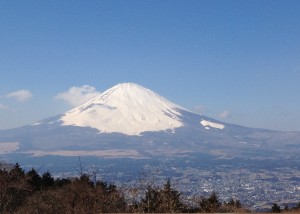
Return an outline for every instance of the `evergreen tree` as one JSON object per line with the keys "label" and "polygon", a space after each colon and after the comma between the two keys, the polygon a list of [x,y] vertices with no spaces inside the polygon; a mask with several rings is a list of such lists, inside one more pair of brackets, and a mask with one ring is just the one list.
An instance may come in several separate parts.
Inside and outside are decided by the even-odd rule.
{"label": "evergreen tree", "polygon": [[147,188],[144,199],[143,197],[141,203],[141,205],[142,211],[148,213],[170,213],[181,212],[183,211],[185,207],[181,201],[180,198],[180,193],[176,190],[171,187],[171,183],[169,179],[168,180],[161,190],[160,188],[153,188],[150,184]]}
{"label": "evergreen tree", "polygon": [[71,180],[69,179],[64,178],[60,179],[56,179],[55,182],[55,186],[59,188],[60,188],[67,185],[71,183]]}
{"label": "evergreen tree", "polygon": [[41,186],[42,182],[42,178],[40,176],[34,168],[31,169],[31,170],[26,173],[27,181],[31,186],[33,189],[34,190],[39,190]]}
{"label": "evergreen tree", "polygon": [[277,205],[277,203],[274,203],[272,207],[272,212],[275,213],[280,213],[281,211],[280,206]]}
{"label": "evergreen tree", "polygon": [[161,193],[161,212],[166,212],[171,213],[178,212],[182,211],[184,207],[181,201],[180,200],[180,193],[176,190],[171,187],[171,184],[170,179],[168,179],[166,185],[165,183],[164,187],[160,193]]}
{"label": "evergreen tree", "polygon": [[41,180],[41,184],[42,188],[46,188],[53,187],[54,185],[54,179],[51,175],[51,173],[47,171],[48,172],[43,173]]}
{"label": "evergreen tree", "polygon": [[210,197],[206,198],[205,197],[201,197],[199,204],[200,205],[199,207],[201,212],[212,213],[217,212],[219,209],[221,205],[221,203],[219,201],[217,194],[214,192],[213,192]]}
{"label": "evergreen tree", "polygon": [[17,162],[10,171],[2,170],[0,172],[0,213],[14,213],[17,208],[22,205],[28,195],[30,191],[30,189],[28,186],[27,182],[25,180],[25,175],[24,171]]}
{"label": "evergreen tree", "polygon": [[25,176],[25,172],[24,171],[18,163],[16,163],[13,168],[9,171],[9,176],[10,174],[11,179],[15,181],[15,180],[19,180],[23,178]]}
{"label": "evergreen tree", "polygon": [[94,186],[93,181],[92,183],[88,175],[86,174],[82,174],[80,177],[79,181],[83,183],[85,183],[91,186],[92,188]]}
{"label": "evergreen tree", "polygon": [[152,185],[148,185],[145,195],[145,198],[142,198],[141,204],[142,208],[145,213],[156,213],[158,212],[157,209],[159,206],[160,202],[159,191],[151,186]]}

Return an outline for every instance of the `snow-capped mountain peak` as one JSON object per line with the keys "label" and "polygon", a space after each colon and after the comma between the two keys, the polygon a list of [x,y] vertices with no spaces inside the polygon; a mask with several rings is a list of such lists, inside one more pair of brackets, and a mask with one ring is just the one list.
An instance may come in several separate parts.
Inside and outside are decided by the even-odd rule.
{"label": "snow-capped mountain peak", "polygon": [[111,133],[115,132],[130,135],[139,135],[143,132],[150,131],[162,131],[177,128],[183,126],[183,124],[180,119],[181,114],[178,110],[183,108],[171,102],[152,91],[134,83],[121,83],[107,90],[97,97],[87,102],[82,105],[71,110],[61,117],[62,125],[71,125],[83,127],[89,127],[98,129],[102,133]]}

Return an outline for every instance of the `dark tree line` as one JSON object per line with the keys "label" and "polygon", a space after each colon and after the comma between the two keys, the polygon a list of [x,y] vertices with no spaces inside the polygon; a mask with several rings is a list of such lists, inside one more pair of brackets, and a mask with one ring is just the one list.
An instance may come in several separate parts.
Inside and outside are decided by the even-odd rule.
{"label": "dark tree line", "polygon": [[[192,205],[182,198],[181,193],[172,187],[170,179],[161,187],[152,184],[148,184],[145,190],[141,192],[135,200],[129,203],[126,199],[126,194],[124,189],[115,187],[116,185],[107,183],[103,181],[92,182],[89,176],[84,174],[77,178],[53,178],[49,171],[40,175],[34,168],[27,172],[21,168],[19,164],[15,164],[11,169],[0,169],[0,213],[72,213],[76,214],[111,213],[193,213],[222,213],[240,213],[248,212],[238,200],[231,199],[225,202],[220,201],[217,194],[213,192],[209,197],[198,196]],[[279,211],[274,206],[271,211]]]}
{"label": "dark tree line", "polygon": [[79,178],[67,179],[54,179],[49,172],[45,172],[40,176],[35,169],[32,169],[26,173],[24,171],[17,163],[11,170],[1,169],[0,172],[0,213],[83,213],[93,213],[124,212],[127,208],[123,194],[119,191],[115,185],[99,181],[95,184],[91,181],[87,175],[83,175]]}
{"label": "dark tree line", "polygon": [[282,210],[280,206],[281,205],[279,205],[276,203],[275,202],[271,208],[271,212],[274,213],[279,213],[283,212],[284,214],[284,212],[289,213],[300,213],[300,201],[296,207],[293,207],[289,208],[287,204],[285,206]]}

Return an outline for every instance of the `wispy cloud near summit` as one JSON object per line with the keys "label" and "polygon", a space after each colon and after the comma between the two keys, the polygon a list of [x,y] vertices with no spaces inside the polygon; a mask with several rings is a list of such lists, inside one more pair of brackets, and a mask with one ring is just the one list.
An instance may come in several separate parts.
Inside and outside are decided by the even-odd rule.
{"label": "wispy cloud near summit", "polygon": [[66,102],[70,105],[74,107],[75,107],[95,97],[100,95],[101,93],[96,90],[93,86],[85,85],[77,87],[78,86],[71,87],[68,91],[64,92],[62,92],[56,95],[55,98],[56,99],[62,100]]}
{"label": "wispy cloud near summit", "polygon": [[225,110],[220,113],[218,115],[219,118],[223,118],[223,119],[227,118],[231,116],[230,112],[227,110]]}

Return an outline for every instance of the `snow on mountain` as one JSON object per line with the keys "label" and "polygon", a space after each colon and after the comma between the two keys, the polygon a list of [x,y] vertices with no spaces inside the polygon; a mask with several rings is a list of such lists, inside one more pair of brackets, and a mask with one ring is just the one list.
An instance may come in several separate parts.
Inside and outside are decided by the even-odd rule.
{"label": "snow on mountain", "polygon": [[128,135],[139,135],[143,132],[150,131],[157,131],[174,130],[175,128],[182,127],[183,123],[180,119],[181,114],[179,110],[185,110],[185,109],[171,102],[150,90],[133,83],[121,83],[107,90],[97,97],[87,102],[80,106],[69,111],[61,117],[62,125],[66,126],[70,125],[82,127],[89,127],[97,129],[102,133],[111,133],[116,132]]}
{"label": "snow on mountain", "polygon": [[15,151],[19,149],[19,142],[0,142],[0,154],[10,153]]}
{"label": "snow on mountain", "polygon": [[[51,155],[68,154],[68,151],[80,151],[80,154],[98,155],[101,153],[91,153],[86,151],[108,151],[126,150],[126,154],[132,155],[131,151],[135,151],[143,157],[151,157],[158,154],[184,151],[188,148],[192,152],[215,154],[245,155],[253,156],[259,147],[260,153],[268,152],[273,149],[283,150],[292,151],[298,155],[299,151],[299,145],[300,133],[289,133],[250,128],[232,124],[224,123],[215,119],[193,113],[169,101],[150,90],[134,83],[122,83],[109,89],[97,97],[76,108],[69,111],[62,115],[59,115],[39,121],[30,125],[9,130],[0,130],[0,153],[15,152],[30,152],[36,154],[40,151],[46,152],[63,151],[67,152],[51,153]],[[19,145],[13,144],[5,142],[19,142]],[[125,155],[117,153],[121,156]]]}
{"label": "snow on mountain", "polygon": [[225,127],[225,125],[216,123],[210,121],[204,120],[202,120],[200,121],[201,125],[202,125],[206,128],[213,127],[211,128],[224,129]]}

